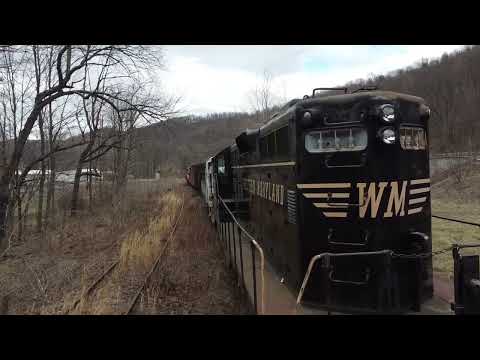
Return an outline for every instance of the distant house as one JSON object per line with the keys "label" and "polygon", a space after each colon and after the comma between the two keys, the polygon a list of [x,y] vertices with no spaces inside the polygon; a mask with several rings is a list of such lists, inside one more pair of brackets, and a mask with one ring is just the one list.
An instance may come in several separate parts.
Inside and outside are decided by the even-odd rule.
{"label": "distant house", "polygon": [[[74,169],[69,170],[57,171],[55,174],[55,181],[62,183],[73,183],[74,181],[76,170]],[[88,180],[88,176],[84,176],[90,173],[94,173],[93,179],[103,179],[103,172],[96,170],[82,169],[82,177],[80,178],[80,182],[85,182]],[[26,177],[26,181],[32,181],[38,178],[41,174],[41,170],[34,169],[29,171]],[[45,172],[47,179],[50,175],[50,170],[46,170]]]}

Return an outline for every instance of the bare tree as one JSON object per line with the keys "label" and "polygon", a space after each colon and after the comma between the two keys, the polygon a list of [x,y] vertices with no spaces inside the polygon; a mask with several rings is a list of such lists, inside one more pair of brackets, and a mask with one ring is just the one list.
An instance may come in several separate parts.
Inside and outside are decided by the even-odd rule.
{"label": "bare tree", "polygon": [[[41,160],[41,172],[39,181],[38,196],[38,203],[36,217],[36,227],[39,232],[42,230],[43,206],[44,198],[44,189],[46,170],[46,164],[44,160]],[[36,83],[36,95],[40,94],[41,78],[42,66],[41,59],[39,55],[39,51],[38,46],[34,46],[33,57],[34,55],[34,63]],[[46,147],[44,128],[44,112],[43,110],[39,112],[38,119],[38,126],[40,137],[40,156],[42,157],[45,155]]]}
{"label": "bare tree", "polygon": [[272,89],[273,83],[273,76],[268,70],[264,70],[262,77],[253,90],[249,94],[249,100],[254,112],[257,116],[257,121],[261,123],[267,122],[270,118],[272,114],[272,109],[274,105],[275,101],[275,96]]}
{"label": "bare tree", "polygon": [[[5,237],[5,222],[7,209],[11,203],[11,185],[15,175],[18,171],[28,138],[31,134],[35,124],[46,108],[61,98],[69,96],[79,96],[84,99],[97,98],[114,107],[114,100],[123,101],[121,97],[111,92],[111,85],[140,77],[143,69],[147,69],[153,64],[159,64],[159,54],[150,47],[121,45],[93,45],[79,46],[63,45],[51,47],[52,53],[36,46],[0,46],[0,77],[7,79],[6,84],[0,83],[0,92],[13,128],[12,150],[7,156],[6,165],[0,175],[0,239]],[[110,74],[102,89],[98,85],[87,88],[78,86],[87,80],[94,84],[103,84],[99,80],[107,67]],[[144,116],[156,118],[155,109],[142,107]],[[52,58],[55,71],[49,72],[47,64]],[[128,103],[129,107],[136,108],[136,104]],[[35,83],[42,84],[36,88]]]}

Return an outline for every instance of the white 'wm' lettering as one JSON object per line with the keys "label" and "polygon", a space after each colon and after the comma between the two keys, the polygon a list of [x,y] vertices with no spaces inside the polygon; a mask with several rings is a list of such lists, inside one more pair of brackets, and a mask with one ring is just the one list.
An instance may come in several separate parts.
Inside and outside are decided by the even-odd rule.
{"label": "white 'wm' lettering", "polygon": [[371,203],[371,217],[374,218],[376,217],[382,196],[385,188],[388,182],[379,182],[379,191],[377,196],[376,189],[376,183],[370,183],[368,190],[366,198],[365,193],[366,183],[358,183],[357,186],[359,190],[359,204],[361,204],[359,211],[359,217],[364,218],[370,203]]}
{"label": "white 'wm' lettering", "polygon": [[359,217],[363,219],[366,215],[369,208],[370,208],[370,218],[376,218],[377,214],[385,189],[389,184],[390,192],[387,207],[383,217],[388,218],[395,216],[405,216],[405,208],[406,190],[408,181],[401,181],[401,189],[399,192],[399,182],[395,181],[389,182],[382,182],[378,183],[378,191],[376,183],[370,183],[366,195],[365,194],[365,190],[367,186],[367,183],[358,183],[357,187],[359,191]]}
{"label": "white 'wm' lettering", "polygon": [[395,208],[395,215],[400,216],[405,216],[405,199],[406,189],[408,181],[402,181],[402,189],[400,194],[398,194],[398,182],[390,182],[390,188],[391,188],[389,200],[387,207],[387,211],[385,212],[384,217],[392,217],[393,215],[392,208],[394,204]]}

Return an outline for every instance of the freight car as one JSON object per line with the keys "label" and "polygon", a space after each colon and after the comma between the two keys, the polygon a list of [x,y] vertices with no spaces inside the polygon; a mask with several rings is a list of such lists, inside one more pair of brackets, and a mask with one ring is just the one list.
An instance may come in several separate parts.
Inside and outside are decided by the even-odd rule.
{"label": "freight car", "polygon": [[205,169],[205,164],[203,163],[200,163],[192,165],[191,166],[187,168],[186,177],[186,179],[187,183],[195,189],[200,191],[202,188],[202,182],[205,176],[204,177]]}
{"label": "freight car", "polygon": [[[214,222],[223,222],[219,199],[224,199],[262,246],[269,261],[293,293],[301,292],[305,301],[329,310],[347,312],[420,312],[422,304],[433,297],[433,286],[428,131],[430,109],[421,98],[405,94],[369,89],[352,93],[342,88],[342,95],[318,96],[319,89],[313,89],[312,95],[290,101],[267,123],[257,129],[247,130],[235,138],[235,143],[212,157],[204,175],[212,180],[212,218]],[[318,258],[321,263],[310,273],[309,268]]]}

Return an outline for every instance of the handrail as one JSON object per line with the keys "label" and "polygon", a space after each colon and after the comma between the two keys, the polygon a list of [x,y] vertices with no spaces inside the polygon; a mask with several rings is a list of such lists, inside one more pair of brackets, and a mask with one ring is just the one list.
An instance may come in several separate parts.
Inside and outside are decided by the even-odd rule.
{"label": "handrail", "polygon": [[261,266],[261,313],[263,314],[265,313],[264,304],[265,280],[264,277],[264,271],[265,265],[264,254],[262,249],[255,239],[242,227],[228,207],[222,198],[218,195],[218,197],[229,214],[234,222],[235,222],[240,230],[246,234],[249,239],[254,245],[256,247],[260,254]]}
{"label": "handrail", "polygon": [[312,270],[314,264],[320,259],[327,257],[337,257],[354,256],[371,255],[392,254],[392,250],[382,250],[380,251],[365,252],[343,253],[323,253],[313,256],[310,262],[299,292],[296,303],[300,304],[301,300]]}

